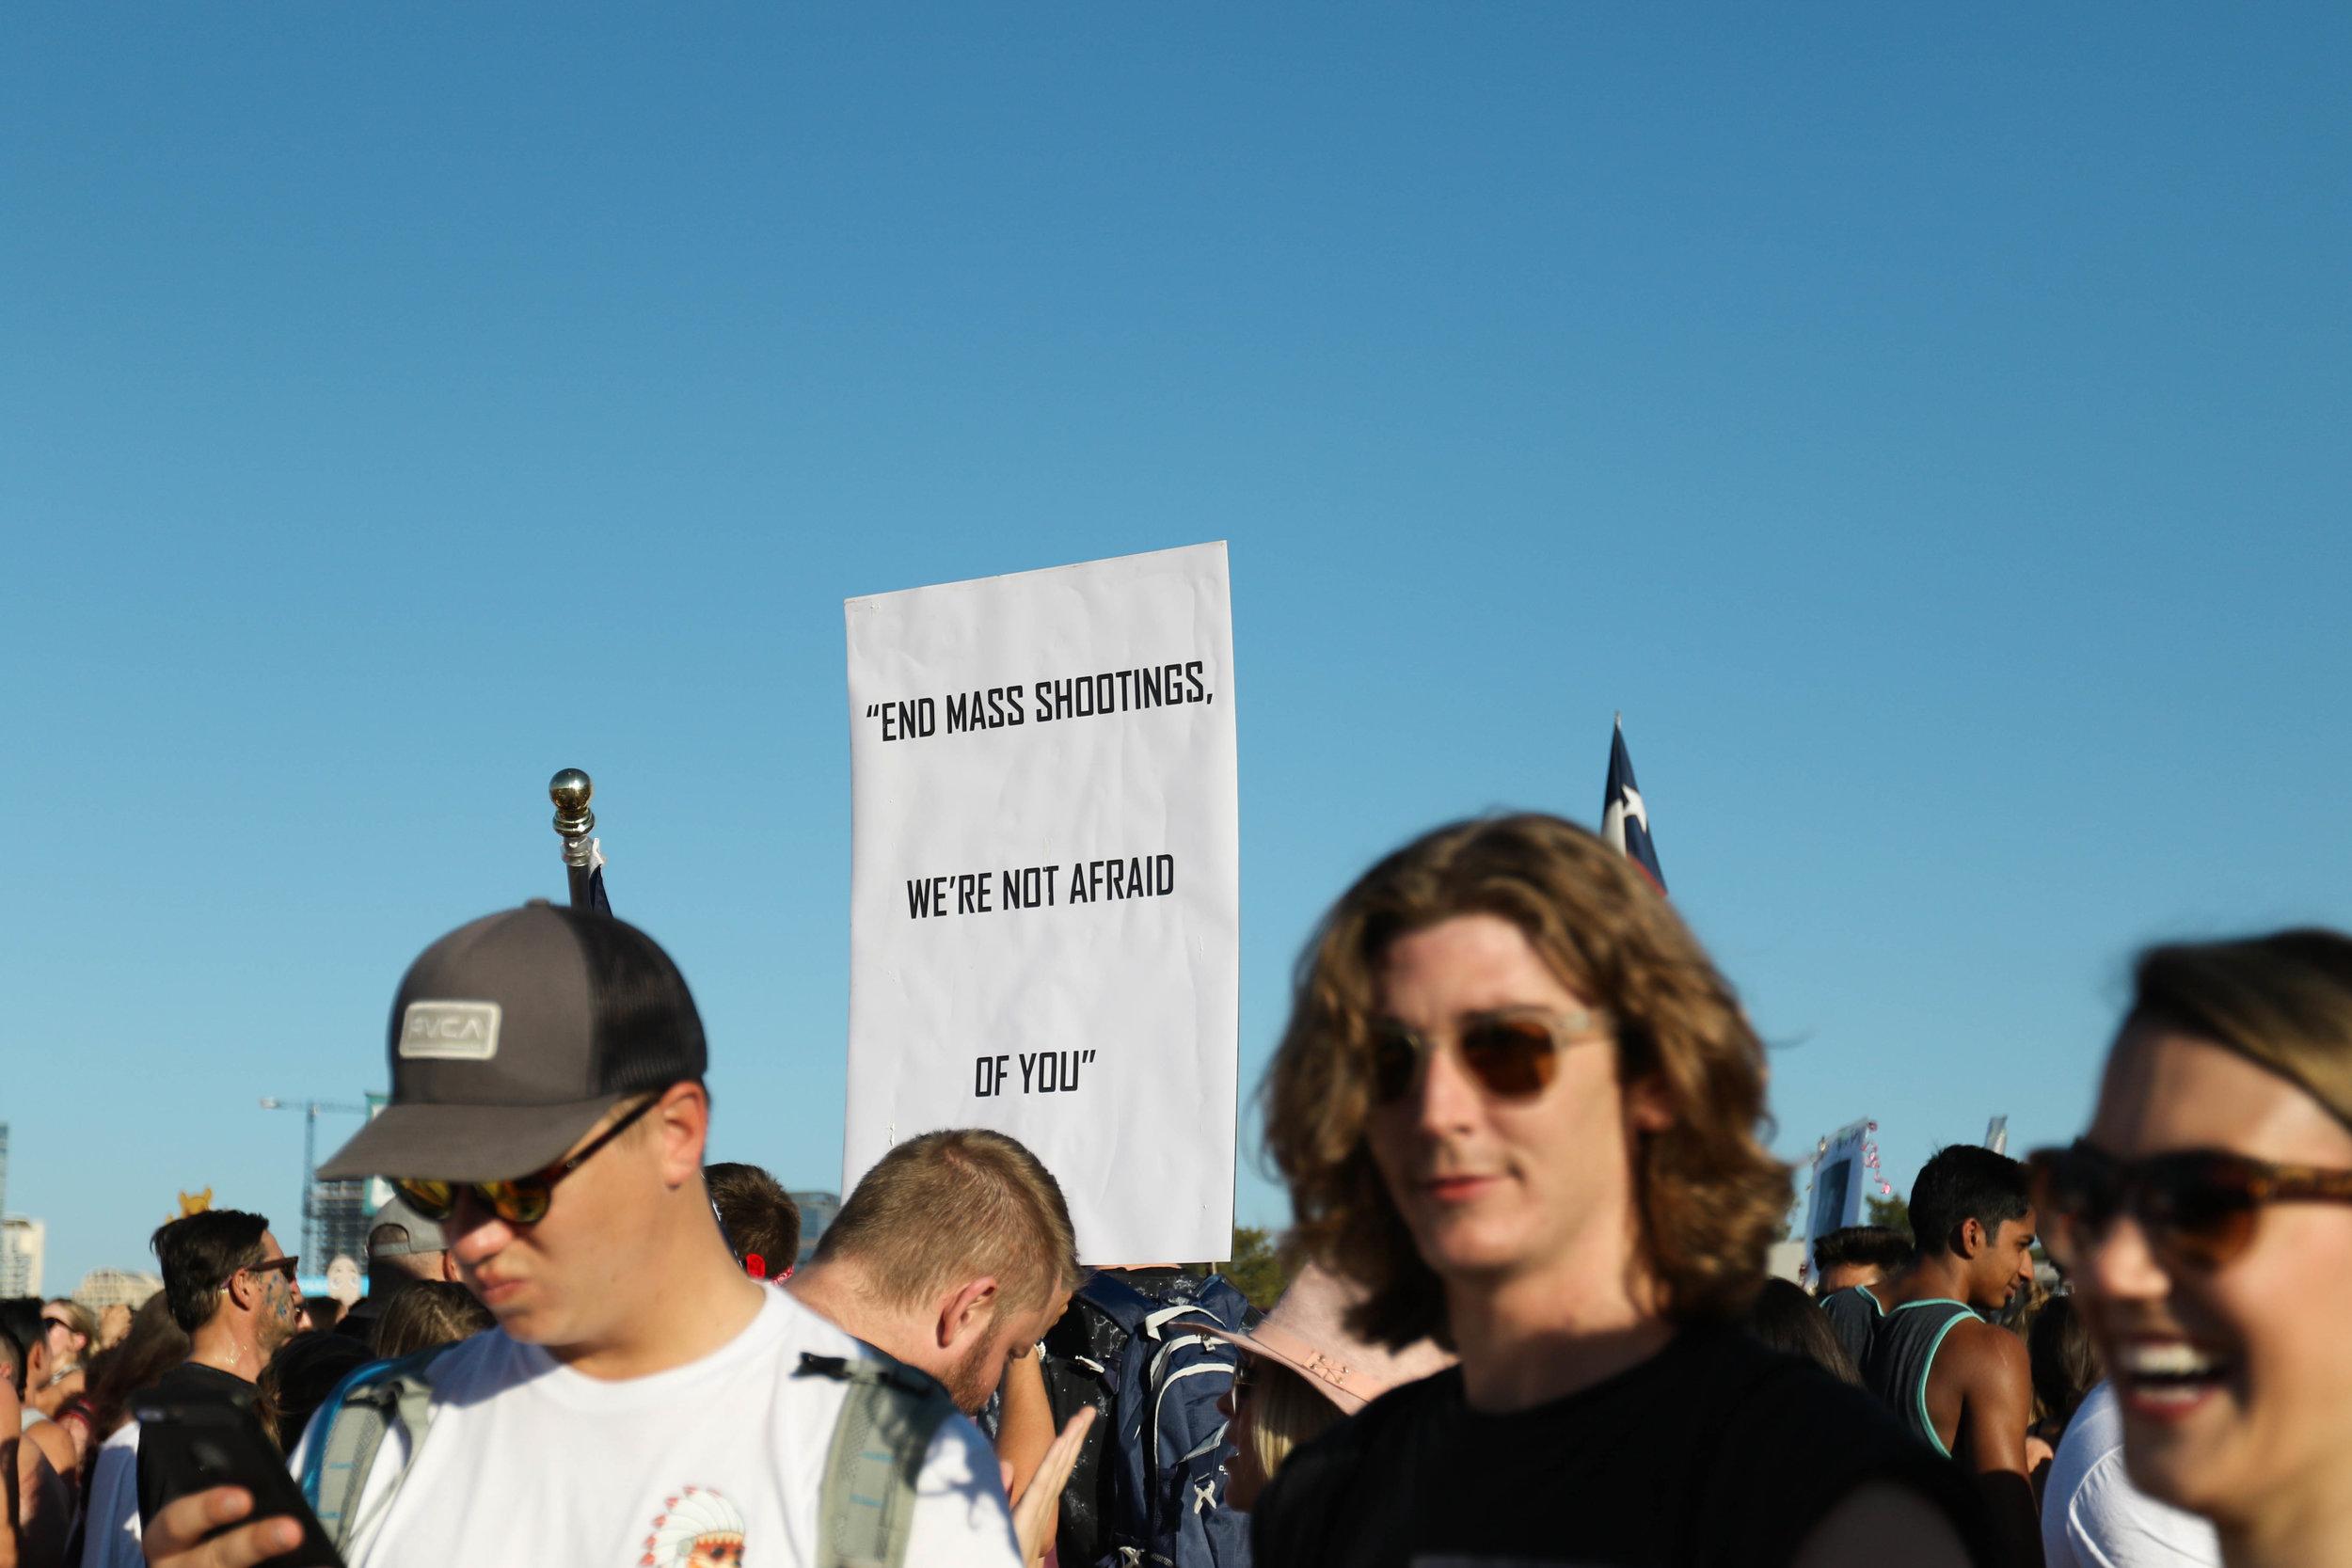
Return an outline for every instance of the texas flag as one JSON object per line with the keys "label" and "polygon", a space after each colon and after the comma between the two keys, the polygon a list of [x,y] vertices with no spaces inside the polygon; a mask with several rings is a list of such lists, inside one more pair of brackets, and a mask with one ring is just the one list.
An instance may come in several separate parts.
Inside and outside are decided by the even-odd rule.
{"label": "texas flag", "polygon": [[1621,714],[1617,716],[1611,752],[1601,823],[1602,839],[1628,855],[1663,895],[1666,887],[1655,850],[1646,806],[1639,790],[1623,735]]}

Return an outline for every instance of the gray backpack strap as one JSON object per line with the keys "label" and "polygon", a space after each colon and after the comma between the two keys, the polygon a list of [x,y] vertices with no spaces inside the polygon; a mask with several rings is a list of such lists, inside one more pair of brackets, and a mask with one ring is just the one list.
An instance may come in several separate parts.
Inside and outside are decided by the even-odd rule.
{"label": "gray backpack strap", "polygon": [[408,1462],[412,1464],[432,1418],[431,1363],[448,1347],[441,1345],[400,1360],[363,1368],[338,1388],[326,1404],[326,1421],[307,1457],[303,1481],[305,1493],[329,1541],[341,1551],[349,1544],[358,1522],[358,1510],[371,1474],[392,1424],[399,1424],[406,1435]]}
{"label": "gray backpack strap", "polygon": [[849,1386],[831,1440],[819,1500],[818,1568],[901,1568],[914,1521],[917,1479],[937,1432],[956,1411],[945,1390],[930,1377],[886,1357],[856,1360],[803,1354],[798,1375],[821,1375]]}

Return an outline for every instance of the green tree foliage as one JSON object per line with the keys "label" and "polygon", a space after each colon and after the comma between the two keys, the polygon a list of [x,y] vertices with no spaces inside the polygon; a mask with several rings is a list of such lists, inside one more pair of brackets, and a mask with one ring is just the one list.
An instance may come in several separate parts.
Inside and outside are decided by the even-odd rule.
{"label": "green tree foliage", "polygon": [[1907,1200],[1899,1196],[1868,1196],[1866,1200],[1867,1222],[1870,1224],[1894,1228],[1908,1237],[1912,1234]]}
{"label": "green tree foliage", "polygon": [[1270,1309],[1289,1283],[1290,1272],[1280,1256],[1274,1236],[1256,1227],[1237,1227],[1233,1232],[1232,1259],[1217,1270],[1261,1310]]}

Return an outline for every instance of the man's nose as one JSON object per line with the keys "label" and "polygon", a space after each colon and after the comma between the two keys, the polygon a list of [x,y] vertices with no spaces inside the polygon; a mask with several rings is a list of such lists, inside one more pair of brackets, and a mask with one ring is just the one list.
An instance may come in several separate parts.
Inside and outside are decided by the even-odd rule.
{"label": "man's nose", "polygon": [[475,1265],[494,1255],[513,1239],[513,1228],[469,1187],[459,1189],[452,1212],[443,1223],[444,1243],[451,1257],[463,1265]]}
{"label": "man's nose", "polygon": [[1433,1042],[1425,1053],[1417,1104],[1418,1121],[1422,1131],[1435,1133],[1454,1132],[1475,1121],[1482,1101],[1479,1087],[1454,1053]]}

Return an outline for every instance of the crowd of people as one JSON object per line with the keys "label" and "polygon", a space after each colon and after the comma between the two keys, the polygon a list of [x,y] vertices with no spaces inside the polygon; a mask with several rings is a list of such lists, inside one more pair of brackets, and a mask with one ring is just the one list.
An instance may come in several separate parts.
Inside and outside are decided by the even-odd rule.
{"label": "crowd of people", "polygon": [[[1766,1053],[1734,992],[1664,897],[1620,852],[1565,820],[1517,815],[1446,826],[1393,852],[1345,891],[1311,941],[1263,1097],[1265,1146],[1293,1200],[1292,1284],[1263,1315],[1221,1279],[1165,1263],[1081,1259],[1058,1179],[1014,1138],[971,1127],[908,1137],[860,1180],[802,1268],[792,1200],[756,1166],[708,1166],[707,1047],[685,980],[653,940],[612,916],[536,904],[475,920],[431,945],[402,978],[390,1018],[391,1102],[320,1174],[385,1177],[399,1196],[368,1238],[368,1291],[354,1304],[308,1299],[265,1217],[226,1209],[176,1219],[153,1237],[165,1290],[135,1313],[25,1299],[0,1307],[0,1433],[11,1434],[0,1568],[240,1568],[275,1560],[412,1568],[455,1563],[1128,1568],[1529,1568],[1544,1564],[2301,1565],[2352,1562],[2352,1352],[2332,1319],[2352,1273],[2352,938],[2309,929],[2145,953],[2083,1137],[2021,1162],[1972,1146],[1937,1152],[1909,1194],[1910,1233],[1866,1226],[1818,1239],[1808,1290],[1765,1270],[1790,1207],[1790,1173],[1767,1151]],[[190,1433],[247,1422],[284,1471],[240,1473]]]}

